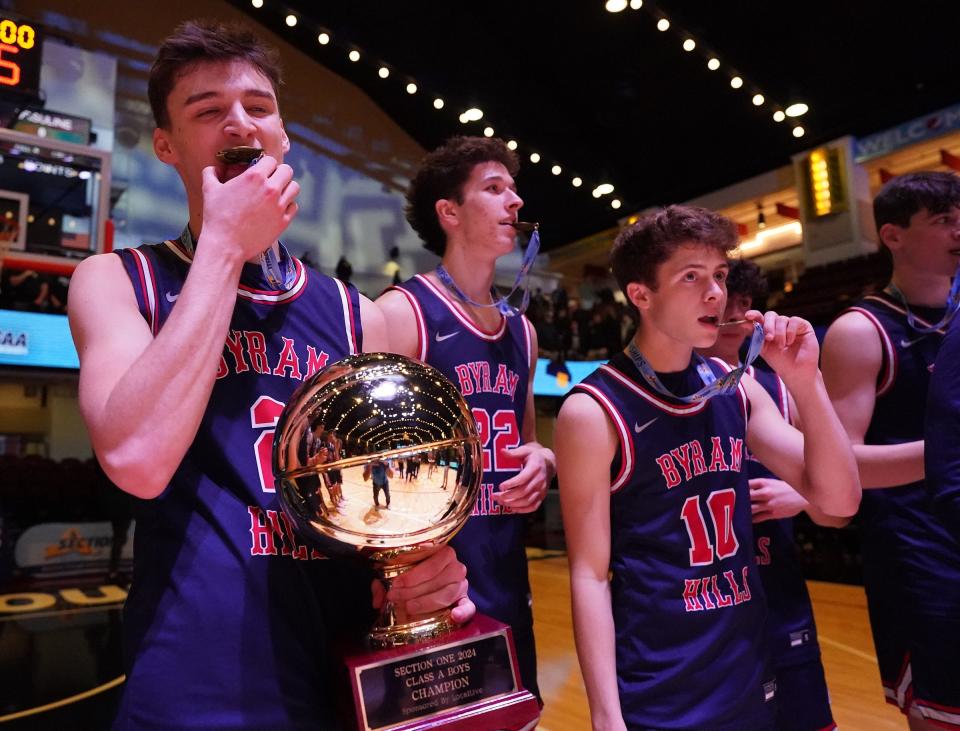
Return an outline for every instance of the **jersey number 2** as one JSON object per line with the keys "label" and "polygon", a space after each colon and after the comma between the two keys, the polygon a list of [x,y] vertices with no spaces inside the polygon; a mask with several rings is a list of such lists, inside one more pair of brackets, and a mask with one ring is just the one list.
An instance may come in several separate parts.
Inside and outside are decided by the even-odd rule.
{"label": "jersey number 2", "polygon": [[275,482],[272,470],[272,451],[275,428],[285,404],[267,396],[260,396],[250,409],[251,425],[254,429],[263,429],[255,441],[254,446],[254,452],[260,483],[263,491],[269,493],[275,493]]}
{"label": "jersey number 2", "polygon": [[498,410],[491,416],[487,409],[473,408],[472,412],[477,425],[483,453],[483,471],[519,471],[522,467],[522,460],[510,455],[503,450],[520,446],[520,435],[516,419],[516,413],[512,410]]}

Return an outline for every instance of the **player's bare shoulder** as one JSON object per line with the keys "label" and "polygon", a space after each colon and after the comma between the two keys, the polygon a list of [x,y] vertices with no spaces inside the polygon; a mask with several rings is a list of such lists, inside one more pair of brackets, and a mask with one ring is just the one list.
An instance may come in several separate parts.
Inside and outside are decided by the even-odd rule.
{"label": "player's bare shoulder", "polygon": [[411,357],[416,357],[418,353],[418,326],[416,313],[407,293],[392,287],[382,294],[375,302],[383,316],[391,351]]}
{"label": "player's bare shoulder", "polygon": [[71,327],[75,329],[85,324],[95,313],[103,308],[137,309],[136,297],[119,256],[110,253],[91,256],[81,262],[72,275],[70,285],[70,300],[68,312]]}
{"label": "player's bare shoulder", "polygon": [[[574,392],[565,399],[558,414],[556,431],[574,435],[581,446],[580,454],[587,453],[598,456],[593,448],[614,450],[619,443],[615,426],[601,405],[592,397],[586,393]],[[589,448],[581,449],[589,443]]]}
{"label": "player's bare shoulder", "polygon": [[851,310],[841,315],[828,329],[822,349],[822,367],[825,374],[835,374],[842,370],[853,368],[876,375],[882,365],[882,346],[877,327],[867,315],[855,310]]}

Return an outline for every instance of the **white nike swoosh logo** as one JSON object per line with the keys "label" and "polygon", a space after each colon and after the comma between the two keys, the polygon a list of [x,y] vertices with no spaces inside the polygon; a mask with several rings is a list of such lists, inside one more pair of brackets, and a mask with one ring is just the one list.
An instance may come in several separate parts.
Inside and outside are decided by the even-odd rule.
{"label": "white nike swoosh logo", "polygon": [[655,417],[649,421],[642,426],[636,423],[634,428],[636,433],[639,434],[642,432],[656,421],[658,417]]}
{"label": "white nike swoosh logo", "polygon": [[940,334],[938,333],[927,333],[920,336],[911,340],[905,339],[901,339],[900,343],[900,347],[908,348],[917,343],[935,334]]}
{"label": "white nike swoosh logo", "polygon": [[459,334],[459,331],[455,331],[453,332],[442,336],[439,332],[436,333],[435,338],[436,342],[441,342],[455,336],[455,335]]}
{"label": "white nike swoosh logo", "polygon": [[179,297],[181,293],[173,294],[167,290],[166,295],[167,302],[174,303]]}

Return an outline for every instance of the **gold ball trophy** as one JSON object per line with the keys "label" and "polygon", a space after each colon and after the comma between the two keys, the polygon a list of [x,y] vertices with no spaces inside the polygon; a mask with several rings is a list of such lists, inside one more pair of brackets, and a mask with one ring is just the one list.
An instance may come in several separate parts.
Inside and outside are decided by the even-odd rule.
{"label": "gold ball trophy", "polygon": [[[314,375],[294,393],[278,421],[273,448],[273,467],[280,503],[300,535],[329,557],[358,557],[369,561],[385,585],[452,538],[471,514],[482,478],[482,460],[476,423],[462,395],[446,377],[429,365],[393,354],[373,353],[344,358]],[[521,686],[510,627],[479,614],[464,628],[452,622],[449,608],[429,615],[407,616],[388,601],[367,636],[367,648],[344,659],[353,693],[356,727],[363,731],[422,731],[434,729],[519,731],[534,728],[540,709],[533,695]]]}

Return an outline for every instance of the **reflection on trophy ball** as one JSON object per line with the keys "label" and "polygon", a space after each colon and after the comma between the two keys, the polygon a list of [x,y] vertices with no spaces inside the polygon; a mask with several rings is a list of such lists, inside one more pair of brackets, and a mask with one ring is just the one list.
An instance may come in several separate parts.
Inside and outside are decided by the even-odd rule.
{"label": "reflection on trophy ball", "polygon": [[423,363],[393,354],[374,353],[348,357],[331,365],[307,380],[292,396],[278,422],[273,445],[273,470],[280,502],[299,535],[327,555],[360,555],[382,566],[405,563],[426,547],[446,543],[464,523],[473,509],[482,476],[480,443],[474,418],[457,388],[439,371]]}

